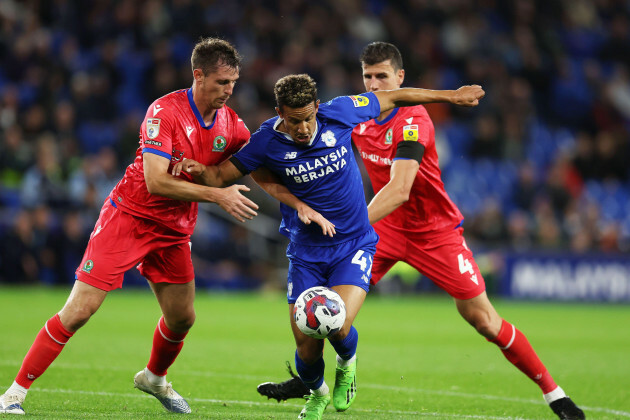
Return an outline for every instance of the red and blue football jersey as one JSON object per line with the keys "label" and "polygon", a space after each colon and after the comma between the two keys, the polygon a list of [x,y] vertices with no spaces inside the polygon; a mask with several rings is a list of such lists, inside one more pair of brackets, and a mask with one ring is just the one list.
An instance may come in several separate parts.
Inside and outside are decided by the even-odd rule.
{"label": "red and blue football jersey", "polygon": [[[192,98],[192,88],[173,92],[158,99],[149,107],[140,130],[140,144],[133,163],[127,167],[124,177],[111,192],[110,198],[116,207],[132,215],[152,220],[183,234],[192,234],[196,223],[198,208],[197,202],[187,202],[150,194],[145,184],[142,153],[152,153],[170,160],[168,171],[171,172],[173,165],[184,159],[193,159],[205,165],[218,165],[240,149],[249,140],[250,132],[244,123],[233,110],[226,106],[218,109],[213,122],[206,126]],[[182,172],[181,178],[194,182],[188,174]]]}
{"label": "red and blue football jersey", "polygon": [[403,232],[425,233],[448,228],[452,229],[462,221],[463,217],[459,210],[446,193],[441,177],[441,171],[438,164],[438,155],[436,150],[434,126],[425,108],[421,105],[411,107],[397,108],[383,121],[371,120],[356,126],[352,134],[352,140],[359,151],[365,165],[375,193],[379,192],[390,180],[390,171],[400,142],[413,141],[419,142],[425,147],[424,155],[410,193],[409,200],[378,223],[391,229]]}

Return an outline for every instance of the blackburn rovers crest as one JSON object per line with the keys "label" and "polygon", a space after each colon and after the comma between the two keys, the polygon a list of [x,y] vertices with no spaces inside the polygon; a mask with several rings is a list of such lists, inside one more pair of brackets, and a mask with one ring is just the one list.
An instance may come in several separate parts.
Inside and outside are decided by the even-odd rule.
{"label": "blackburn rovers crest", "polygon": [[93,261],[91,260],[87,260],[82,268],[83,271],[89,273],[93,269],[94,265]]}
{"label": "blackburn rovers crest", "polygon": [[223,152],[225,148],[227,143],[224,137],[222,136],[216,136],[213,142],[213,146],[212,151],[215,152]]}
{"label": "blackburn rovers crest", "polygon": [[393,136],[393,132],[391,128],[389,128],[386,133],[385,136],[385,145],[390,145],[392,144]]}

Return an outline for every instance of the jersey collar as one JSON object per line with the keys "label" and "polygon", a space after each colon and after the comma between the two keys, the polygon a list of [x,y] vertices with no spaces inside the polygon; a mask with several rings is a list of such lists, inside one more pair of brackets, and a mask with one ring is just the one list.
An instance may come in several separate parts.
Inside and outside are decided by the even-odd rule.
{"label": "jersey collar", "polygon": [[383,125],[390,121],[397,113],[398,112],[400,108],[394,108],[392,111],[384,120],[380,121],[376,119],[374,119],[375,123],[379,125]]}
{"label": "jersey collar", "polygon": [[[295,142],[294,141],[290,135],[284,132],[279,130],[278,126],[282,123],[283,119],[279,117],[278,118],[274,124],[273,128],[277,133],[281,134],[287,139],[293,142]],[[319,129],[318,122],[316,119],[316,125],[315,129],[307,146],[311,146],[313,143],[317,135]]]}
{"label": "jersey collar", "polygon": [[187,95],[190,106],[201,127],[205,129],[211,129],[215,123],[216,119],[219,109],[217,109],[213,118],[212,122],[208,125],[206,125],[195,103],[194,103],[192,91],[192,87],[187,90]]}

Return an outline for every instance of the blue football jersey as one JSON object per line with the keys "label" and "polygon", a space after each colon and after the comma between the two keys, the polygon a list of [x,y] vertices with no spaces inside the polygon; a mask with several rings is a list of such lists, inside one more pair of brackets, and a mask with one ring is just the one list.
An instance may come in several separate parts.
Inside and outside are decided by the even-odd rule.
{"label": "blue football jersey", "polygon": [[380,104],[373,92],[360,95],[339,97],[320,105],[316,116],[317,128],[315,137],[309,146],[296,145],[289,135],[275,130],[280,121],[278,116],[266,121],[252,136],[249,143],[232,157],[240,163],[239,168],[249,173],[260,167],[265,167],[277,175],[292,193],[326,218],[335,225],[336,233],[333,238],[323,235],[321,229],[317,224],[305,225],[299,219],[295,210],[281,203],[282,222],[279,230],[293,242],[306,245],[323,246],[345,242],[362,234],[372,228],[369,222],[361,175],[355,159],[351,144],[351,134],[355,125],[376,117],[380,114]]}

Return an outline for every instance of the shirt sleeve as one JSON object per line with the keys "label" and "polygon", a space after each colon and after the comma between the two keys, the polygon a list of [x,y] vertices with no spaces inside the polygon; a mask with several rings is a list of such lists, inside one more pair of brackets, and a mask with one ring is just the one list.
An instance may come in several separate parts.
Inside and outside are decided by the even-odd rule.
{"label": "shirt sleeve", "polygon": [[370,92],[359,95],[337,97],[326,103],[320,106],[320,111],[326,117],[340,122],[350,127],[354,127],[359,123],[375,118],[380,114],[380,104],[375,94]]}
{"label": "shirt sleeve", "polygon": [[405,118],[397,118],[397,122],[393,128],[393,139],[395,143],[408,142],[416,142],[426,147],[435,140],[432,134],[434,130],[432,121],[424,109],[419,107],[419,111],[406,115]]}
{"label": "shirt sleeve", "polygon": [[173,112],[156,101],[149,108],[141,127],[141,145],[142,153],[152,153],[164,157],[170,161],[172,153],[172,144],[174,121]]}
{"label": "shirt sleeve", "polygon": [[[254,171],[264,164],[266,157],[266,151],[269,138],[260,129],[251,136],[250,141],[237,152],[233,156],[230,160],[235,164],[239,170],[245,174]],[[239,164],[235,163],[234,159],[237,160]]]}
{"label": "shirt sleeve", "polygon": [[236,126],[235,131],[235,136],[237,140],[239,149],[248,142],[251,136],[251,134],[248,128],[244,122],[241,118],[237,118]]}

